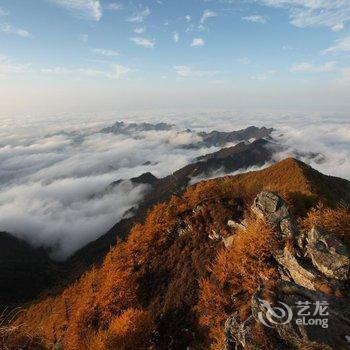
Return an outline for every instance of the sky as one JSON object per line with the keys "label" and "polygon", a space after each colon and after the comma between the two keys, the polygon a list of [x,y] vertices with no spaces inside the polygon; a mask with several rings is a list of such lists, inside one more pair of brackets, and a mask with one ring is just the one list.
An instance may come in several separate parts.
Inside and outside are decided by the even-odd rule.
{"label": "sky", "polygon": [[248,110],[318,111],[347,114],[350,108],[350,0],[139,0],[0,0],[0,116],[72,113],[103,113],[108,111],[187,110],[202,110],[221,109]]}
{"label": "sky", "polygon": [[[252,125],[275,128],[274,138],[287,147],[275,160],[310,152],[323,154],[323,162],[302,158],[323,173],[350,179],[350,0],[49,0],[0,0],[0,231],[7,231],[35,246],[51,247],[55,259],[63,259],[102,234],[140,202],[148,189],[123,181],[110,192],[105,190],[111,182],[136,176],[148,171],[159,177],[166,176],[192,161],[209,149],[190,150],[183,146],[194,141],[191,135],[182,130],[235,130]],[[100,133],[101,128],[111,125],[118,120],[141,122],[166,122],[177,125],[172,130],[156,133],[148,132],[132,137]]]}

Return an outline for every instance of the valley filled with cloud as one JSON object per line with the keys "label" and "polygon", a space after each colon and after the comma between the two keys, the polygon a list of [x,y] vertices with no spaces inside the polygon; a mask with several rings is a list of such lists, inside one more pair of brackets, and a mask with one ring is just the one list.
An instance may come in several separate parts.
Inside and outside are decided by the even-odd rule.
{"label": "valley filled with cloud", "polygon": [[[132,183],[128,180],[149,171],[159,178],[166,176],[194,161],[195,157],[216,151],[217,147],[188,147],[202,140],[197,132],[204,130],[234,131],[251,125],[274,127],[273,139],[287,147],[284,151],[275,155],[275,161],[290,156],[296,156],[326,174],[350,179],[350,122],[344,117],[313,116],[311,121],[310,116],[286,115],[241,114],[228,112],[202,114],[110,117],[96,121],[92,118],[80,117],[45,118],[45,124],[41,118],[6,118],[0,128],[0,231],[10,232],[36,246],[43,246],[50,249],[54,258],[64,259],[89,242],[103,234],[122,218],[131,215],[129,209],[136,206],[147,192],[149,185]],[[166,122],[173,125],[169,130],[157,130],[123,133],[102,133],[103,128],[113,125],[116,120],[128,122]],[[124,179],[111,188],[110,183]]]}

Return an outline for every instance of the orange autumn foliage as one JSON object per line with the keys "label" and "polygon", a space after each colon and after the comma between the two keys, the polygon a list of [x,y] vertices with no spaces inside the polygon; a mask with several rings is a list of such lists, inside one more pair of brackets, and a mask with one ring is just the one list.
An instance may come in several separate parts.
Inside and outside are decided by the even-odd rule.
{"label": "orange autumn foliage", "polygon": [[[277,276],[277,272],[270,262],[271,256],[271,252],[278,248],[279,243],[275,237],[272,227],[264,221],[247,218],[247,230],[240,230],[234,235],[232,244],[229,249],[219,251],[215,262],[211,268],[212,274],[210,279],[201,280],[200,287],[200,296],[197,308],[200,316],[199,321],[202,326],[208,329],[209,341],[212,345],[211,348],[216,350],[223,348],[223,323],[234,310],[239,310],[244,318],[245,307],[245,303],[252,295],[262,280],[272,279],[275,276]],[[240,295],[239,301],[233,302],[232,295]]]}
{"label": "orange autumn foliage", "polygon": [[344,205],[339,205],[334,208],[330,208],[325,206],[320,202],[316,207],[314,207],[308,212],[306,217],[299,221],[299,225],[303,231],[308,231],[314,226],[321,228],[330,233],[337,235],[346,239],[350,239],[350,210],[348,206]]}
{"label": "orange autumn foliage", "polygon": [[[134,225],[126,241],[120,242],[107,254],[102,265],[88,271],[60,294],[53,294],[31,305],[25,314],[18,318],[17,323],[23,325],[22,334],[30,334],[50,344],[61,344],[65,350],[85,350],[140,349],[146,344],[156,349],[168,348],[169,344],[178,350],[190,346],[197,349],[223,349],[223,323],[236,309],[244,319],[247,302],[261,280],[274,278],[275,270],[271,262],[271,252],[279,244],[274,239],[273,228],[264,222],[248,218],[248,230],[236,232],[230,249],[224,250],[221,241],[208,238],[214,233],[224,238],[233,233],[226,223],[230,219],[240,221],[250,206],[255,195],[263,189],[270,189],[283,195],[298,216],[305,217],[317,198],[326,203],[330,200],[327,182],[322,177],[324,192],[314,190],[315,186],[305,177],[306,168],[294,160],[288,159],[264,170],[202,182],[187,189],[182,197],[174,196],[166,203],[156,205],[149,213],[144,223]],[[326,210],[324,223],[333,232],[339,229],[331,226],[332,216],[340,220],[342,215],[330,215]],[[311,213],[305,220],[312,221],[315,216]],[[336,190],[342,194],[341,186]]]}
{"label": "orange autumn foliage", "polygon": [[139,350],[146,349],[150,343],[151,335],[155,328],[152,318],[147,311],[138,309],[130,308],[124,312],[118,317],[113,320],[110,325],[106,336],[105,345],[105,350],[112,350],[116,349],[121,350]]}

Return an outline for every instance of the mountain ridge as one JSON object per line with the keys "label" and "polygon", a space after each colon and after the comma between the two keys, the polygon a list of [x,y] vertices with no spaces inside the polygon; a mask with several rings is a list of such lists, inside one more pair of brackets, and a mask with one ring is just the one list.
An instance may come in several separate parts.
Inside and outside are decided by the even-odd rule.
{"label": "mountain ridge", "polygon": [[[319,201],[331,207],[337,207],[339,201],[349,204],[348,192],[350,181],[324,175],[301,162],[291,157],[262,170],[204,181],[187,188],[183,195],[172,196],[168,201],[157,205],[149,212],[144,223],[135,225],[126,241],[120,242],[110,250],[101,266],[94,268],[61,294],[53,295],[32,305],[26,314],[18,320],[27,325],[27,330],[68,349],[96,349],[101,345],[103,349],[114,349],[105,344],[120,344],[116,334],[124,334],[121,338],[135,345],[124,349],[144,349],[145,343],[157,349],[171,348],[182,349],[206,341],[208,335],[202,323],[198,323],[199,312],[206,312],[206,304],[200,304],[204,287],[197,282],[209,278],[212,264],[225,251],[226,239],[237,233],[228,222],[242,222],[246,211],[251,207],[254,198],[263,190],[281,194],[290,207],[291,215],[301,219],[307,217]],[[262,226],[248,217],[248,223],[255,232],[250,244],[257,244],[260,233],[272,234],[271,228]],[[131,330],[122,322],[135,322],[136,330],[144,330],[139,334]],[[209,295],[220,297],[219,291]],[[334,188],[338,195],[329,195]],[[272,243],[272,236],[266,240]],[[112,328],[124,324],[122,328]],[[270,258],[263,263],[269,264]],[[245,239],[243,233],[240,239]],[[245,297],[241,296],[243,304]]]}

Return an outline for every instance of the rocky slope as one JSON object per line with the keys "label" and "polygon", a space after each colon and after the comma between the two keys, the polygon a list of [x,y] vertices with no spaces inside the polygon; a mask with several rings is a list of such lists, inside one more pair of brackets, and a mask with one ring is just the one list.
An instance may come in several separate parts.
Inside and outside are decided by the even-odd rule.
{"label": "rocky slope", "polygon": [[[134,225],[127,240],[119,243],[107,254],[102,265],[94,268],[60,294],[44,298],[33,305],[11,325],[17,330],[2,337],[2,341],[12,347],[28,340],[28,333],[44,348],[73,349],[269,349],[346,349],[346,336],[349,332],[348,297],[349,252],[348,248],[350,213],[346,205],[350,204],[350,185],[348,181],[323,175],[295,159],[287,159],[264,170],[202,182],[185,190],[183,194],[174,196],[166,202],[155,206],[142,225]],[[272,313],[280,301],[290,306],[293,312],[297,301],[313,303],[320,301],[328,303],[330,329],[298,325],[295,318],[286,323]],[[266,326],[260,319],[271,321]]]}
{"label": "rocky slope", "polygon": [[[276,348],[319,349],[346,349],[348,345],[347,336],[350,330],[350,313],[348,287],[350,272],[350,251],[340,237],[330,233],[314,225],[307,231],[298,231],[297,226],[289,211],[288,205],[275,193],[263,191],[255,199],[251,209],[259,218],[274,225],[274,233],[281,243],[278,248],[270,253],[278,270],[278,278],[273,281],[262,280],[258,287],[251,297],[248,317],[242,318],[236,311],[225,321],[225,350],[253,348],[261,341],[256,331],[257,327],[264,332],[271,347]],[[281,309],[281,304],[285,309]]]}

